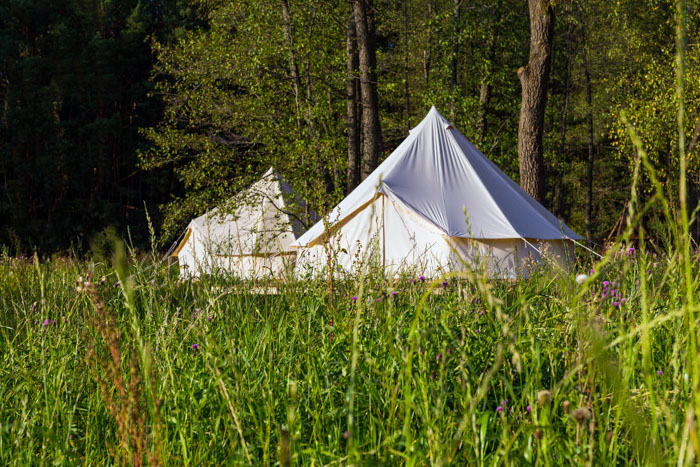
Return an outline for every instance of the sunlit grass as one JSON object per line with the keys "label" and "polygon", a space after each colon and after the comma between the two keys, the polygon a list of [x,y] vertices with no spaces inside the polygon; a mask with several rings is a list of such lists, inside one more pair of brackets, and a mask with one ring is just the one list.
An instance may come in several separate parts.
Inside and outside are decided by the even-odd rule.
{"label": "sunlit grass", "polygon": [[[132,266],[121,281],[106,266],[65,260],[38,262],[5,257],[0,264],[0,319],[3,353],[0,368],[0,462],[29,463],[41,458],[50,463],[104,463],[110,460],[197,464],[223,462],[262,464],[288,463],[411,462],[489,464],[501,461],[545,463],[580,462],[606,463],[649,459],[692,460],[695,430],[687,354],[688,328],[683,311],[683,269],[668,255],[623,249],[609,258],[584,285],[574,279],[589,266],[569,273],[549,269],[515,283],[459,278],[420,281],[416,276],[385,281],[373,273],[361,279],[336,282],[332,307],[326,282],[277,282],[274,296],[255,293],[272,284],[249,284],[216,278],[184,283],[164,267]],[[115,345],[119,345],[119,372],[108,372]]]}

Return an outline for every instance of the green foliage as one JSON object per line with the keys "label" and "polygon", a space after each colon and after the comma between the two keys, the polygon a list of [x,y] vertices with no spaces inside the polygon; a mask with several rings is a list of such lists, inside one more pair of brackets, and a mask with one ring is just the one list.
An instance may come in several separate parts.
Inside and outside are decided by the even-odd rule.
{"label": "green foliage", "polygon": [[95,261],[109,264],[114,253],[114,244],[121,240],[115,226],[107,226],[105,229],[94,235],[90,242],[90,256]]}

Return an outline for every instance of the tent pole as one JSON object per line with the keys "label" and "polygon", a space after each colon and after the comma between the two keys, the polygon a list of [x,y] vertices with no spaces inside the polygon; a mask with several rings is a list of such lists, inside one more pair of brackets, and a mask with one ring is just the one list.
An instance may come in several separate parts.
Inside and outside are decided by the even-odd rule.
{"label": "tent pole", "polygon": [[385,232],[385,197],[386,196],[382,195],[382,257],[382,263],[383,275],[387,274],[386,273],[385,269],[386,267],[386,256],[385,239],[386,241]]}

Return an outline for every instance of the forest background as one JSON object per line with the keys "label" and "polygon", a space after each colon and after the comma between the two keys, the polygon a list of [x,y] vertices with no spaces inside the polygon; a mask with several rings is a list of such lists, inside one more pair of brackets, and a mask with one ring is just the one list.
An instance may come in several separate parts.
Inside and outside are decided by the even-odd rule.
{"label": "forest background", "polygon": [[[0,244],[11,253],[82,251],[110,237],[129,235],[137,245],[148,241],[148,215],[158,227],[163,245],[175,239],[188,220],[246,187],[272,164],[322,213],[335,204],[398,145],[433,105],[507,174],[521,183],[519,140],[523,67],[533,63],[530,8],[541,4],[551,19],[550,65],[545,68],[546,108],[538,129],[542,132],[540,201],[575,230],[602,245],[621,218],[629,193],[636,150],[628,138],[625,120],[635,126],[670,198],[677,199],[678,141],[675,89],[676,9],[672,0],[346,0],[306,1],[284,0],[4,0],[0,7]],[[697,206],[699,189],[700,83],[699,4],[690,0],[688,7],[685,101],[690,208]],[[644,226],[652,239],[662,230],[653,208],[644,215]],[[643,179],[641,197],[650,196],[651,184]],[[697,222],[692,229],[697,242],[700,232]]]}

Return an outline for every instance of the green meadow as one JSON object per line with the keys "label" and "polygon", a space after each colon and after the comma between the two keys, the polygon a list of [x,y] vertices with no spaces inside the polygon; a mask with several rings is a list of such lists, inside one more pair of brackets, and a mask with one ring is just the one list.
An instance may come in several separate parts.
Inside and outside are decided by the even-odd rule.
{"label": "green meadow", "polygon": [[330,283],[325,279],[259,283],[238,282],[225,277],[205,277],[198,281],[179,281],[175,269],[153,260],[117,255],[114,267],[71,259],[1,258],[0,263],[0,463],[5,464],[111,464],[226,465],[439,464],[473,465],[663,463],[682,465],[694,462],[698,444],[695,415],[700,406],[696,391],[700,376],[697,353],[697,257],[643,248],[617,247],[596,263],[582,257],[572,272],[544,266],[528,279],[495,282],[475,273],[421,280],[419,274],[386,279],[377,271]]}

